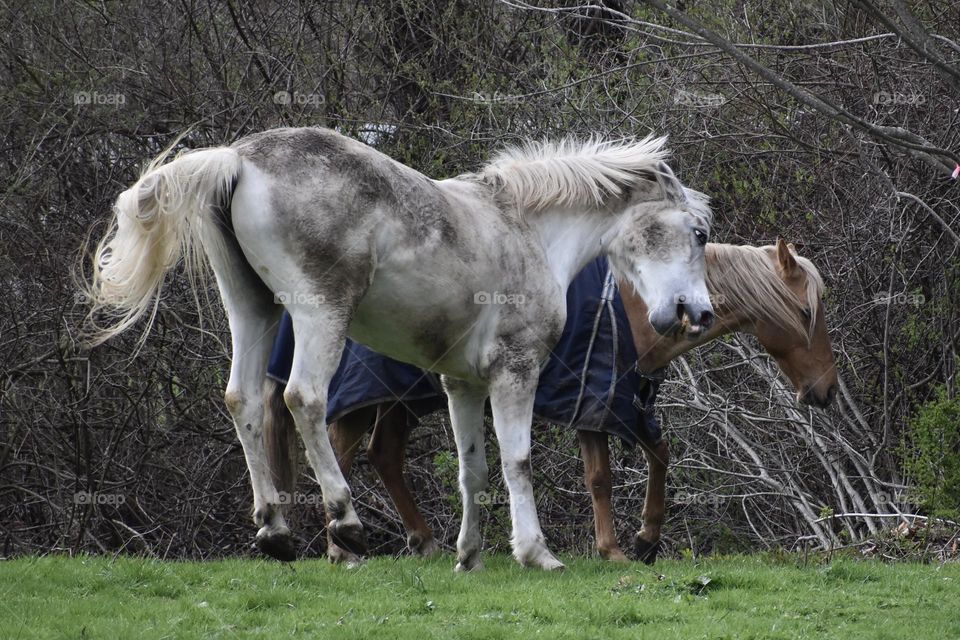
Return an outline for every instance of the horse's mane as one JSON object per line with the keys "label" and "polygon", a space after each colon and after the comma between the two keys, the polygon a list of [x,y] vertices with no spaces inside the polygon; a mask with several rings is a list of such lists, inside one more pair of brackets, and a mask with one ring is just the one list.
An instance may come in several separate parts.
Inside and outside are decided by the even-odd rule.
{"label": "horse's mane", "polygon": [[659,163],[669,155],[665,147],[666,137],[654,137],[650,135],[639,141],[633,140],[606,142],[595,139],[584,141],[568,139],[557,142],[539,141],[505,149],[493,158],[479,173],[480,177],[495,184],[510,196],[521,212],[536,212],[555,206],[585,206],[593,208],[602,207],[611,197],[615,197],[642,181],[651,179]]}
{"label": "horse's mane", "polygon": [[[817,269],[809,259],[794,255],[797,263],[807,276],[806,299],[800,302],[780,277],[767,254],[768,248],[743,245],[710,244],[707,259],[714,261],[707,270],[707,286],[712,295],[717,297],[719,305],[741,309],[750,316],[765,319],[809,339],[812,335],[816,320],[816,311],[824,286],[823,281]],[[804,307],[812,311],[809,326],[805,326],[800,313]]]}

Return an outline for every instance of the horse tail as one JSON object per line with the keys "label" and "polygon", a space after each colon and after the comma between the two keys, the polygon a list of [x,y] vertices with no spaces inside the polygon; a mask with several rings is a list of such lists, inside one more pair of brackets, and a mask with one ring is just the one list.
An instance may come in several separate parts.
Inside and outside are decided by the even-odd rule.
{"label": "horse tail", "polygon": [[[92,305],[89,318],[92,329],[88,337],[92,345],[99,344],[127,329],[146,313],[150,312],[144,339],[155,317],[159,292],[166,272],[183,258],[192,284],[196,283],[194,276],[204,265],[202,251],[223,253],[226,249],[219,219],[228,208],[241,170],[241,158],[235,150],[224,146],[181,153],[169,161],[171,148],[152,161],[135,184],[119,195],[114,206],[114,215],[107,233],[99,243],[94,254],[92,279],[82,285]],[[106,326],[97,325],[97,313],[107,312],[110,320]]]}
{"label": "horse tail", "polygon": [[292,498],[295,487],[297,468],[297,446],[295,422],[283,398],[284,385],[271,378],[267,378],[264,384],[263,391],[264,404],[263,435],[268,460],[275,486],[283,498],[285,493],[287,498]]}

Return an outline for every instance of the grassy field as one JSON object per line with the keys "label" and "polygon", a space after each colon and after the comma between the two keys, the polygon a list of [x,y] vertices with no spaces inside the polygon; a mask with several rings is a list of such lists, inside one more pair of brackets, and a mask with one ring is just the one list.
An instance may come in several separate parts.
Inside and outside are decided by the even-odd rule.
{"label": "grassy field", "polygon": [[537,638],[846,638],[960,638],[960,565],[883,564],[875,561],[840,560],[804,563],[801,558],[737,557],[692,561],[665,561],[650,569],[641,565],[614,566],[590,559],[568,559],[565,573],[549,574],[519,568],[506,556],[487,556],[485,570],[469,575],[453,574],[451,555],[432,560],[379,558],[351,570],[314,559],[285,566],[272,561],[243,559],[199,563],[165,562],[133,558],[65,557],[25,558],[0,562],[0,638],[244,638],[271,635],[327,638]]}

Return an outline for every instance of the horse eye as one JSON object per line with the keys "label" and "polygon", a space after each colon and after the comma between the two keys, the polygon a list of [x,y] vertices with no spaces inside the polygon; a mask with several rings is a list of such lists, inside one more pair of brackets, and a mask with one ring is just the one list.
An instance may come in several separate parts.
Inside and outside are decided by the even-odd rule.
{"label": "horse eye", "polygon": [[708,238],[707,233],[699,229],[694,229],[693,231],[699,245],[704,246],[707,242]]}
{"label": "horse eye", "polygon": [[805,319],[809,321],[811,317],[811,310],[808,308],[803,308],[801,312],[804,318]]}

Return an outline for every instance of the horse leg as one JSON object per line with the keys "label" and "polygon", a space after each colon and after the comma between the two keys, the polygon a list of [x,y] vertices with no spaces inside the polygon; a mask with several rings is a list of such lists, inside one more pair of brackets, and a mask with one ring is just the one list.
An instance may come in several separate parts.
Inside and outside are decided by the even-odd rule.
{"label": "horse leg", "polygon": [[[330,381],[339,364],[344,346],[349,315],[341,308],[305,304],[287,306],[292,318],[296,340],[291,372],[284,394],[285,401],[293,416],[298,430],[304,443],[308,460],[320,485],[329,524],[328,531],[336,545],[357,556],[362,556],[366,551],[365,533],[352,503],[352,496],[329,438],[326,422],[327,394]],[[336,297],[317,295],[321,299],[333,299]]]}
{"label": "horse leg", "polygon": [[586,487],[591,494],[594,517],[596,546],[602,558],[614,562],[627,562],[628,558],[620,549],[616,536],[612,510],[612,477],[610,465],[608,438],[606,434],[592,431],[579,430],[578,434],[584,466]]}
{"label": "horse leg", "polygon": [[[369,406],[360,408],[347,414],[329,425],[329,437],[343,475],[348,477],[364,434],[368,431],[376,416],[376,406]],[[331,533],[329,511],[327,517],[327,555],[331,562],[357,563],[360,558],[336,544]]]}
{"label": "horse leg", "polygon": [[564,569],[564,565],[551,553],[546,544],[538,518],[533,490],[532,466],[530,456],[534,397],[537,381],[538,368],[532,367],[527,370],[511,370],[494,381],[490,388],[494,427],[500,448],[503,474],[510,496],[511,517],[513,526],[512,544],[516,560],[524,565],[550,570]]}
{"label": "horse leg", "polygon": [[232,352],[231,369],[224,397],[227,408],[233,419],[249,471],[253,495],[253,521],[259,528],[256,537],[257,546],[266,554],[282,561],[293,561],[297,555],[294,540],[281,512],[282,501],[274,482],[263,438],[264,402],[262,387],[270,354],[280,319],[280,311],[274,303],[272,294],[247,264],[239,247],[227,244],[222,252],[208,252],[226,310],[231,332]]}
{"label": "horse leg", "polygon": [[390,495],[407,531],[407,545],[412,553],[424,557],[432,555],[440,550],[428,525],[417,507],[411,492],[406,484],[403,472],[406,448],[410,432],[417,424],[417,417],[399,402],[390,405],[382,404],[379,408],[374,430],[367,448],[367,455]]}
{"label": "horse leg", "polygon": [[485,456],[483,422],[483,413],[487,392],[481,387],[474,387],[443,376],[443,384],[448,396],[451,422],[458,454],[459,476],[463,513],[457,544],[457,558],[456,571],[471,571],[482,567],[480,559],[481,540],[479,526],[479,507],[478,494],[487,488],[488,470]]}
{"label": "horse leg", "polygon": [[667,467],[669,462],[669,448],[665,439],[654,445],[642,444],[649,469],[649,474],[643,511],[643,527],[635,536],[634,542],[635,552],[638,558],[647,564],[654,564],[660,547],[661,529],[665,515],[665,491]]}

